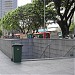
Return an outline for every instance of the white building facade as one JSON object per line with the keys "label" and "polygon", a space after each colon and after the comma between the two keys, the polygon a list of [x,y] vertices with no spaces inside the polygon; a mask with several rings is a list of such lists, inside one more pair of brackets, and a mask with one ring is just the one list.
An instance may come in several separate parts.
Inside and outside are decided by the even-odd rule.
{"label": "white building facade", "polygon": [[8,12],[12,10],[17,8],[17,0],[0,0],[0,18],[1,18]]}

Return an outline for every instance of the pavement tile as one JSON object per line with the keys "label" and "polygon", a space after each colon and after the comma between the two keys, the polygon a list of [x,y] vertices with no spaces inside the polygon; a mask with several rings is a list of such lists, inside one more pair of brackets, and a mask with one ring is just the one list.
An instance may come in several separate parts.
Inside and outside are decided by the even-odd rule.
{"label": "pavement tile", "polygon": [[5,54],[0,51],[0,75],[74,75],[75,73],[75,58],[64,59],[50,60],[44,60],[30,61],[23,61],[20,63],[15,63],[10,60]]}

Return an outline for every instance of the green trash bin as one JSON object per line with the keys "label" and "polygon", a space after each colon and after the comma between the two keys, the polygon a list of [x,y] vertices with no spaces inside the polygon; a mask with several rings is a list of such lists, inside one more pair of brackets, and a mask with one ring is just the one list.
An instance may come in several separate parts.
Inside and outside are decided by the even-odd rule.
{"label": "green trash bin", "polygon": [[14,62],[21,62],[22,52],[22,46],[24,45],[18,44],[14,44],[12,45],[13,49],[12,53],[13,51],[12,55],[12,59],[10,59]]}
{"label": "green trash bin", "polygon": [[27,34],[27,38],[33,38],[33,34]]}

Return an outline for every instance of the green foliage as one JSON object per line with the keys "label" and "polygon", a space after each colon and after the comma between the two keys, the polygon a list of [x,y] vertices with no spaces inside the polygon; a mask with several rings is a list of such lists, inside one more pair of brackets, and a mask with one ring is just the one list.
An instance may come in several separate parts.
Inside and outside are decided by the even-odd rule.
{"label": "green foliage", "polygon": [[70,26],[69,31],[73,32],[75,27],[75,24],[73,22]]}
{"label": "green foliage", "polygon": [[0,30],[0,38],[2,35],[2,30]]}
{"label": "green foliage", "polygon": [[16,27],[17,24],[18,26],[18,19],[15,18],[15,14],[14,11],[8,13],[1,19],[1,23],[3,27],[4,28],[8,30],[15,29]]}
{"label": "green foliage", "polygon": [[[29,4],[27,4],[23,6],[19,7],[15,10],[13,10],[13,11],[6,14],[1,20],[1,25],[7,30],[17,30],[23,33],[27,32],[26,31],[26,30],[31,31],[32,30],[36,30],[40,27],[42,26],[43,28],[44,24],[44,3],[40,0],[33,0],[35,1]],[[46,12],[45,13],[45,17],[46,21],[50,19],[55,19],[56,13],[53,9],[52,11],[52,8],[48,7],[45,7]]]}

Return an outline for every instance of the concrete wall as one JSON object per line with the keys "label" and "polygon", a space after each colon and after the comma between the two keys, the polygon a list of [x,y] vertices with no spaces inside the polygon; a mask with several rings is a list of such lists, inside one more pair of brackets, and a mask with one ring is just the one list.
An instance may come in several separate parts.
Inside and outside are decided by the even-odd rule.
{"label": "concrete wall", "polygon": [[4,52],[7,56],[11,58],[12,54],[12,51],[11,40],[8,40],[0,39],[0,51],[1,49],[3,53]]}
{"label": "concrete wall", "polygon": [[[73,49],[72,49],[75,44],[75,42],[74,42],[75,40],[72,40],[72,39],[34,39],[33,42],[34,43],[34,54],[33,54],[35,58],[40,58],[40,57],[48,57],[49,58],[49,57],[52,57],[53,58],[53,57],[62,57],[67,55],[65,55],[71,49],[71,51],[73,51]],[[45,51],[45,52],[44,51]],[[43,53],[44,52],[44,53]],[[68,54],[67,54],[68,55]],[[42,55],[42,56],[41,55]]]}
{"label": "concrete wall", "polygon": [[24,59],[28,58],[32,58],[33,54],[32,56],[32,52],[33,48],[32,50],[33,46],[32,47],[33,43],[32,45],[33,41],[32,43],[33,40],[31,39],[27,39],[23,40],[19,39],[0,39],[0,50],[4,53],[10,58],[12,58],[13,53],[12,55],[13,51],[13,49],[12,45],[16,43],[22,44],[23,45],[22,50],[22,58]]}
{"label": "concrete wall", "polygon": [[[71,52],[72,54],[74,49],[75,51],[75,48],[72,47],[75,46],[75,39],[0,39],[0,50],[1,50],[10,58],[12,58],[13,48],[12,49],[12,44],[19,43],[23,45],[22,50],[22,59],[38,58],[45,58],[43,57],[47,58],[51,57],[49,58],[53,57],[51,58],[57,57],[61,57],[65,56],[66,53],[67,53],[66,57],[67,55],[68,57]],[[72,49],[71,50],[71,51],[68,50]]]}

